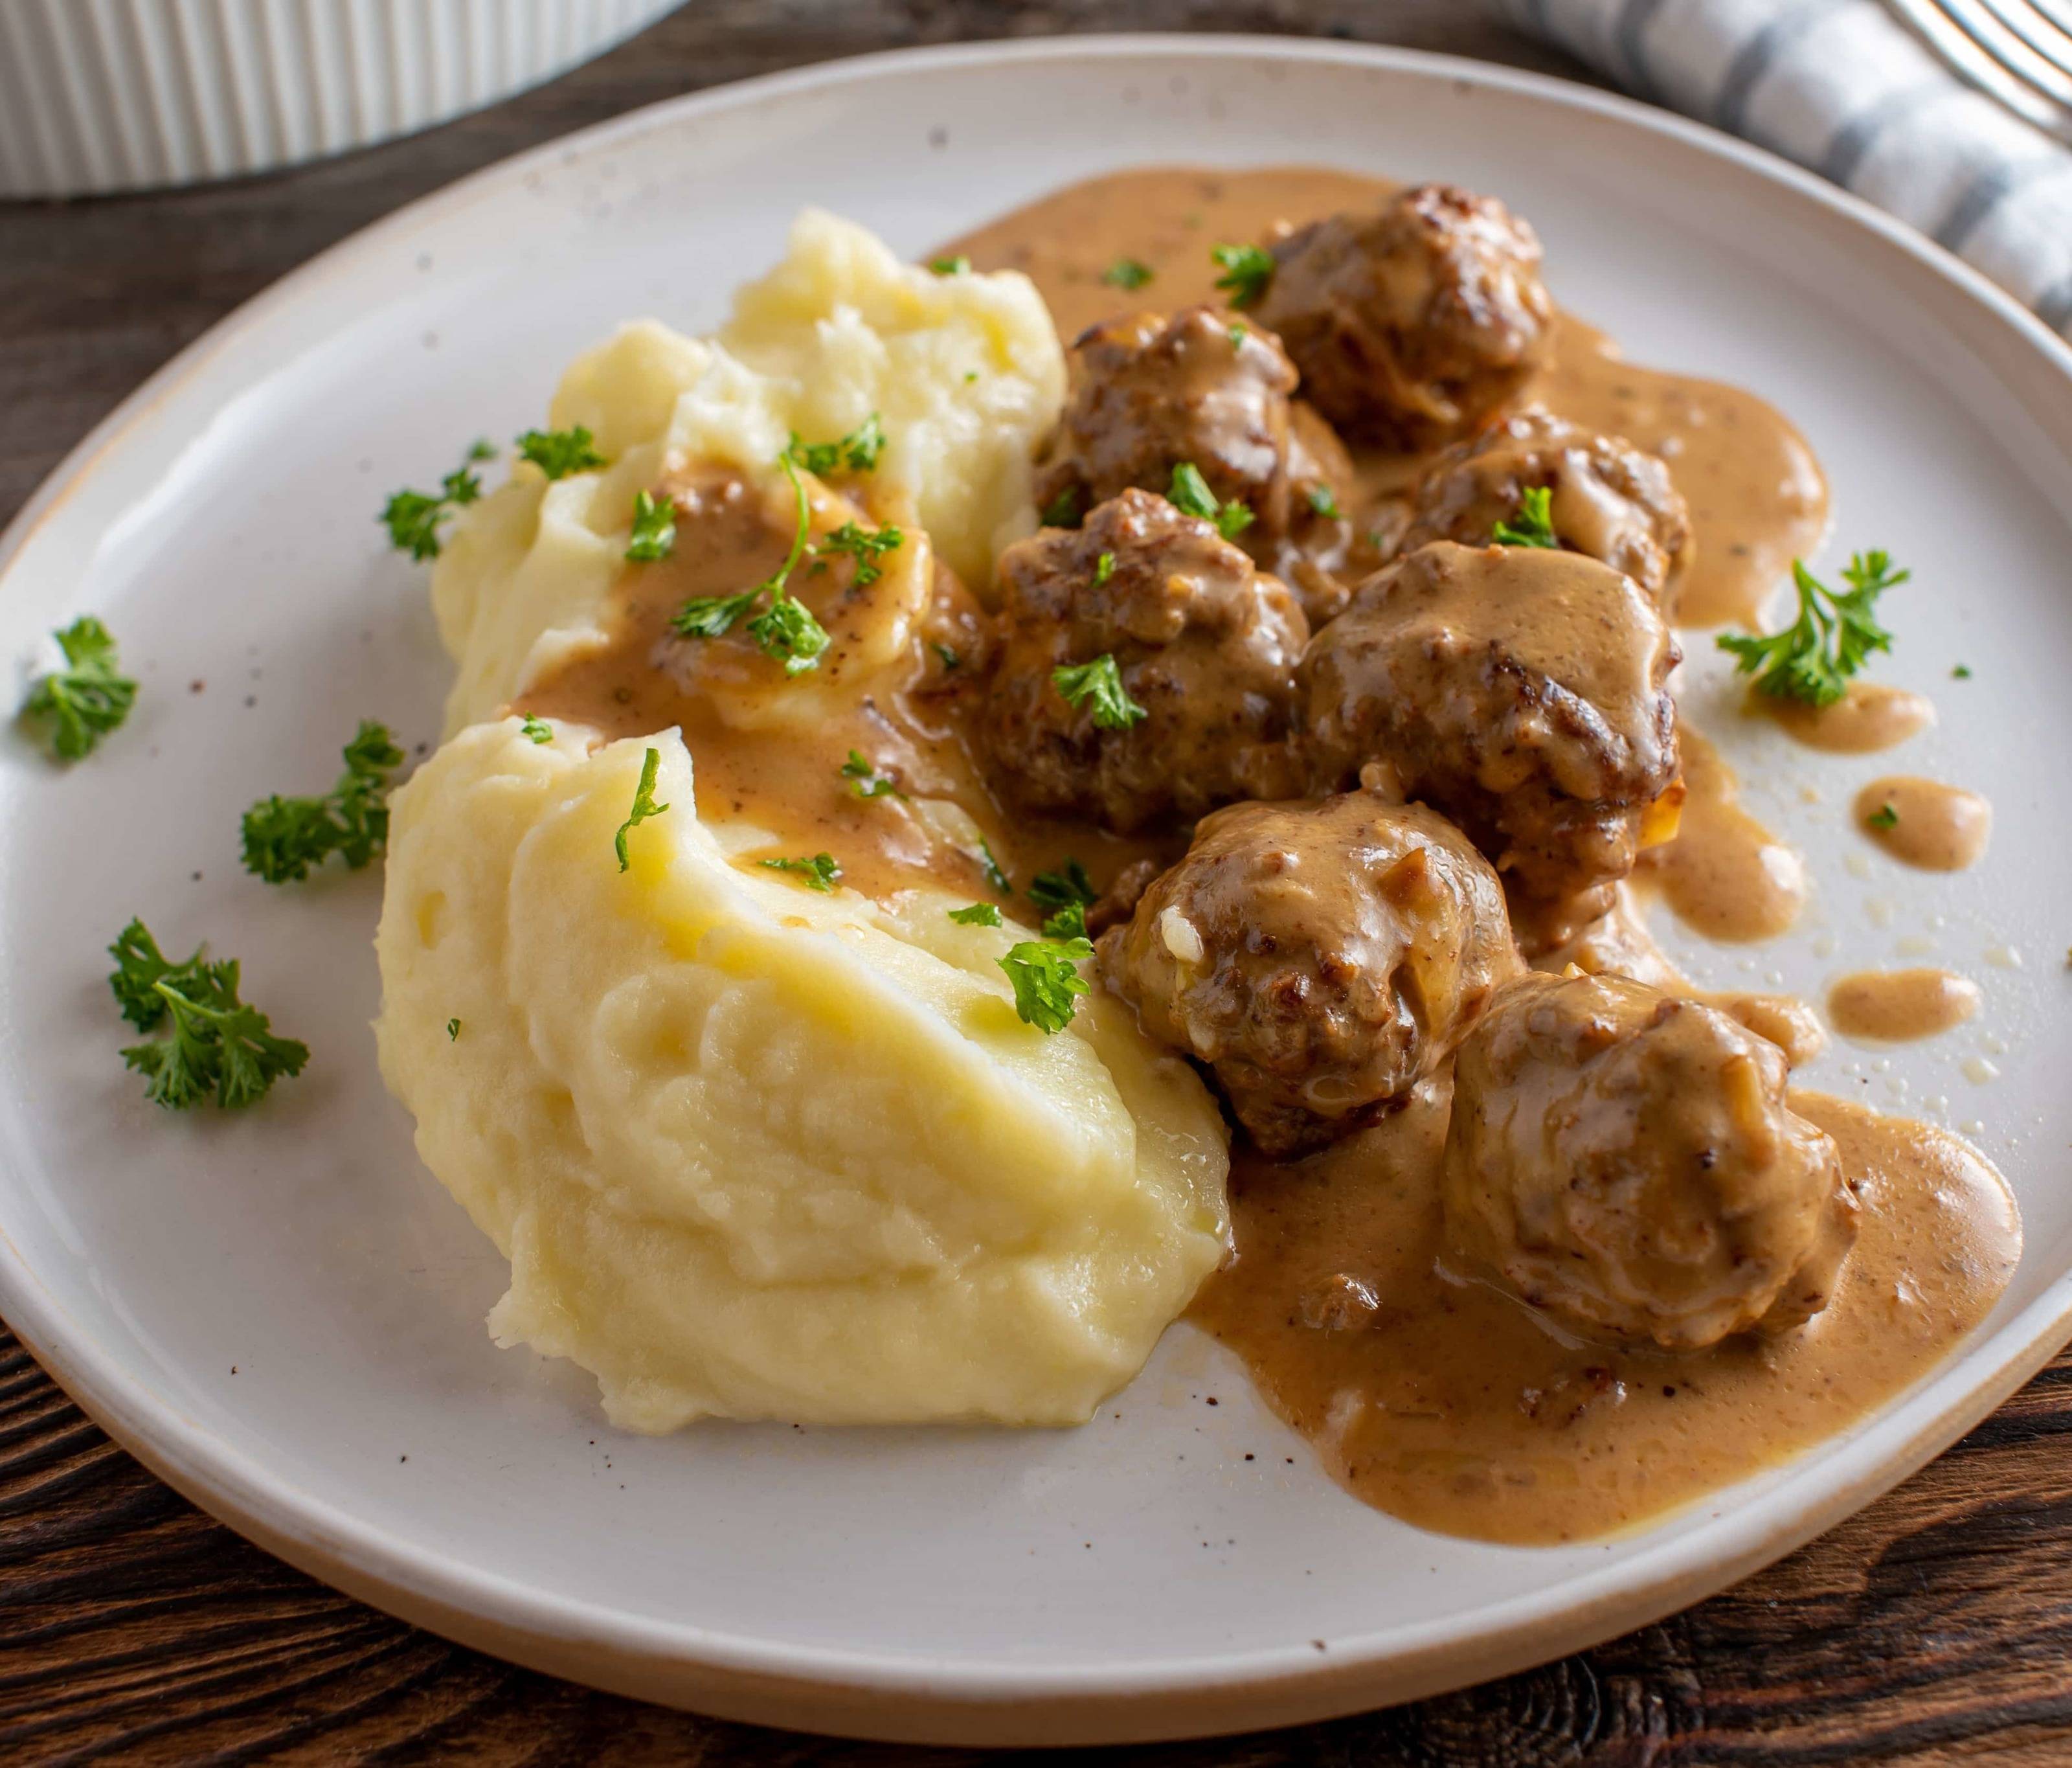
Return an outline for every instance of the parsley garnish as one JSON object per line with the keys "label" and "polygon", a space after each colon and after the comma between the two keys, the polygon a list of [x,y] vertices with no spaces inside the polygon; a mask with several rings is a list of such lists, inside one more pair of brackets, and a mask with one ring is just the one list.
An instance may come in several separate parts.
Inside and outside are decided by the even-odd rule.
{"label": "parsley garnish", "polygon": [[1100,280],[1104,284],[1133,291],[1144,286],[1153,279],[1154,273],[1150,266],[1133,257],[1124,257],[1117,259],[1103,272]]}
{"label": "parsley garnish", "polygon": [[969,273],[972,268],[971,261],[968,257],[960,254],[956,256],[939,257],[930,261],[928,267],[933,273],[939,276],[948,276]]}
{"label": "parsley garnish", "polygon": [[1329,485],[1318,483],[1309,486],[1305,491],[1305,497],[1311,511],[1322,518],[1333,520],[1340,520],[1341,512],[1334,491]]}
{"label": "parsley garnish", "polygon": [[211,961],[200,947],[182,964],[167,960],[141,920],[134,919],[109,948],[117,965],[109,979],[123,1017],[140,1030],[149,1033],[170,1021],[169,1035],[126,1047],[121,1052],[126,1067],[147,1077],[146,1098],[168,1109],[187,1109],[212,1094],[221,1108],[238,1108],[257,1101],[279,1077],[298,1075],[309,1059],[306,1045],[272,1034],[268,1015],[239,999],[239,964],[234,960]]}
{"label": "parsley garnish", "polygon": [[882,575],[878,561],[886,553],[898,549],[903,543],[903,533],[896,525],[870,529],[849,520],[816,544],[813,549],[817,556],[848,554],[856,561],[853,584],[857,588],[868,587]]}
{"label": "parsley garnish", "polygon": [[987,841],[981,837],[979,844],[980,870],[989,886],[997,892],[1005,894],[1012,894],[1011,884],[1003,868],[999,864]]}
{"label": "parsley garnish", "polygon": [[948,644],[938,641],[931,641],[931,647],[943,664],[945,672],[953,672],[960,667],[961,660],[957,652]]}
{"label": "parsley garnish", "polygon": [[796,874],[808,888],[820,893],[831,893],[843,874],[840,864],[824,851],[809,858],[768,858],[757,862],[763,867]]}
{"label": "parsley garnish", "polygon": [[462,1022],[458,1017],[449,1019],[446,1024],[446,1030],[450,1042],[456,1041],[462,1028]]}
{"label": "parsley garnish", "polygon": [[824,478],[845,468],[854,473],[874,471],[886,442],[878,413],[873,412],[861,426],[836,442],[807,444],[794,432],[785,454],[799,466]]}
{"label": "parsley garnish", "polygon": [[1255,306],[1264,296],[1276,267],[1272,254],[1257,245],[1219,245],[1211,248],[1211,259],[1224,273],[1217,278],[1214,286],[1229,294],[1231,306],[1241,310]]}
{"label": "parsley garnish", "polygon": [[672,554],[676,540],[676,510],[672,499],[657,499],[648,491],[643,488],[636,493],[630,538],[623,557],[631,561],[657,562]]}
{"label": "parsley garnish", "polygon": [[1116,563],[1116,556],[1112,551],[1104,551],[1097,556],[1092,583],[1096,587],[1105,585],[1113,575]]}
{"label": "parsley garnish", "polygon": [[535,716],[528,714],[524,717],[521,722],[521,734],[537,746],[549,744],[553,738],[551,726],[545,721]]}
{"label": "parsley garnish", "polygon": [[1032,880],[1027,895],[1034,905],[1049,912],[1072,904],[1083,907],[1093,906],[1100,896],[1083,864],[1075,858],[1067,857],[1059,871],[1038,873]]}
{"label": "parsley garnish", "polygon": [[1873,618],[1873,605],[1884,591],[1910,579],[1910,572],[1893,570],[1887,553],[1876,550],[1853,555],[1841,574],[1851,588],[1838,594],[1815,579],[1798,559],[1792,562],[1800,612],[1794,625],[1770,635],[1720,635],[1717,645],[1737,656],[1737,672],[1755,674],[1757,687],[1767,694],[1796,699],[1816,706],[1830,705],[1844,696],[1847,679],[1860,671],[1871,652],[1890,651],[1891,635]]}
{"label": "parsley garnish", "polygon": [[1254,513],[1240,500],[1219,503],[1197,467],[1191,462],[1180,462],[1173,467],[1167,500],[1184,513],[1212,523],[1225,539],[1232,539],[1254,522]]}
{"label": "parsley garnish", "polygon": [[1002,914],[997,906],[989,903],[976,903],[963,908],[947,911],[949,919],[960,924],[1000,927],[1003,923]]}
{"label": "parsley garnish", "polygon": [[767,656],[783,661],[788,676],[814,668],[832,640],[814,616],[785,589],[787,580],[804,555],[810,527],[810,505],[789,449],[776,462],[789,479],[796,501],[795,532],[784,561],[771,576],[746,591],[726,598],[697,598],[686,602],[671,620],[672,629],[680,636],[712,639],[722,635],[767,593],[772,596],[771,606],[748,623],[747,632]]}
{"label": "parsley garnish", "polygon": [[1079,525],[1082,517],[1079,489],[1074,486],[1067,486],[1058,492],[1042,508],[1039,518],[1042,526],[1075,529]]}
{"label": "parsley garnish", "polygon": [[1560,544],[1551,520],[1551,488],[1541,487],[1527,487],[1521,493],[1519,508],[1513,518],[1498,521],[1492,528],[1491,544],[1499,546],[1558,549]]}
{"label": "parsley garnish", "polygon": [[1075,709],[1089,709],[1095,725],[1100,729],[1126,729],[1148,715],[1148,709],[1126,693],[1114,656],[1109,652],[1084,664],[1059,666],[1052,671],[1052,680],[1060,693]]}
{"label": "parsley garnish", "polygon": [[1018,1018],[1050,1035],[1063,1030],[1075,1016],[1076,997],[1089,993],[1089,986],[1076,969],[1077,963],[1093,956],[1094,946],[1083,936],[1062,941],[1033,940],[1018,943],[997,960],[1012,984]]}
{"label": "parsley garnish", "polygon": [[364,719],[342,752],[346,767],[327,796],[286,798],[276,794],[254,804],[245,814],[240,825],[245,868],[270,884],[299,880],[335,853],[343,855],[349,869],[360,870],[385,848],[389,819],[386,800],[392,772],[406,759],[384,724]]}
{"label": "parsley garnish", "polygon": [[1951,672],[1953,679],[1960,680],[1967,680],[1971,679],[1973,672],[1968,666],[1960,663],[1954,667]]}
{"label": "parsley garnish", "polygon": [[609,463],[596,449],[591,431],[579,424],[565,431],[528,430],[516,440],[520,458],[539,467],[549,480],[557,480],[574,472],[602,467]]}
{"label": "parsley garnish", "polygon": [[648,819],[660,816],[671,808],[668,804],[656,804],[653,795],[658,776],[660,757],[657,749],[650,747],[645,750],[642,767],[628,817],[615,834],[615,849],[621,874],[630,868],[627,841],[631,830]]}
{"label": "parsley garnish", "polygon": [[855,749],[851,749],[839,771],[843,778],[852,782],[852,791],[858,799],[869,800],[887,796],[905,797],[890,774],[879,771],[872,763]]}
{"label": "parsley garnish", "polygon": [[481,492],[480,478],[471,470],[471,464],[493,458],[495,450],[485,440],[479,440],[471,446],[461,467],[445,476],[438,495],[406,489],[391,495],[378,519],[388,527],[392,545],[419,561],[438,556],[441,549],[438,524],[451,511],[477,500]]}
{"label": "parsley garnish", "polygon": [[1061,940],[1083,940],[1087,936],[1085,906],[1076,903],[1066,905],[1043,919],[1042,931],[1046,938]]}
{"label": "parsley garnish", "polygon": [[1234,349],[1241,349],[1248,335],[1248,329],[1242,322],[1232,323],[1227,329],[1227,335]]}
{"label": "parsley garnish", "polygon": [[20,711],[24,720],[44,727],[52,754],[71,762],[88,755],[101,738],[121,726],[134,705],[138,685],[117,672],[115,643],[98,618],[84,615],[54,635],[65,660],[65,668],[43,674],[34,682]]}
{"label": "parsley garnish", "polygon": [[1891,829],[1897,825],[1899,816],[1896,807],[1888,802],[1866,818],[1867,826],[1881,831]]}

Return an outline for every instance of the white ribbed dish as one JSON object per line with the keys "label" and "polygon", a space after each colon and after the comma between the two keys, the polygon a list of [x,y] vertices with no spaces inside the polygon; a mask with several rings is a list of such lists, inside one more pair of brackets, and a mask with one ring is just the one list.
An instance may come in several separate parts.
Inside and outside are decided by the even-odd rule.
{"label": "white ribbed dish", "polygon": [[388,139],[477,109],[579,64],[681,3],[683,0],[0,0],[0,197],[60,196],[196,183],[282,167]]}

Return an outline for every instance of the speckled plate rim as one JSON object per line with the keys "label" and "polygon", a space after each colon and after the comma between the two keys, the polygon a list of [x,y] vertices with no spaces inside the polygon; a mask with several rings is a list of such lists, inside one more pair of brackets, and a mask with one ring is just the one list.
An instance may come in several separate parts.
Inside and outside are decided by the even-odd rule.
{"label": "speckled plate rim", "polygon": [[[1758,1503],[1692,1519],[1634,1559],[1438,1622],[1414,1620],[1334,1643],[1069,1670],[973,1660],[938,1663],[791,1645],[629,1616],[401,1545],[343,1509],[313,1500],[154,1394],[115,1355],[74,1326],[0,1223],[0,1313],[53,1376],[121,1446],[199,1506],[290,1564],[380,1608],[471,1647],[615,1692],[757,1722],[911,1742],[1067,1744],[1166,1739],[1301,1722],[1417,1697],[1524,1667],[1639,1626],[1721,1589],[1803,1544],[1906,1478],[1992,1412],[2072,1335],[2072,1270],[2061,1275],[2021,1312],[1964,1347],[1929,1379],[1831,1453],[1820,1492],[1794,1507]],[[0,594],[32,533],[63,520],[68,496],[109,463],[160,404],[245,335],[304,298],[361,253],[425,232],[571,151],[603,150],[650,131],[819,88],[978,65],[1145,57],[1360,66],[1526,97],[1677,142],[1815,211],[1915,277],[1914,301],[1938,288],[1977,328],[1967,343],[2027,361],[2039,372],[2025,402],[2072,399],[2072,351],[1986,278],[1872,207],[1761,150],[1667,113],[1552,77],[1412,50],[1255,36],[1128,35],[896,51],[817,65],[668,101],[565,137],[474,174],[343,241],[233,312],[153,376],[76,446],[0,537]]]}

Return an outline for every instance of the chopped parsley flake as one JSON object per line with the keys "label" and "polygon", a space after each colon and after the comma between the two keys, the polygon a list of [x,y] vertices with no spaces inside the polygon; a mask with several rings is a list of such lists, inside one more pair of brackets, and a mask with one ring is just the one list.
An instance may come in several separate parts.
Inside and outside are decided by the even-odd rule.
{"label": "chopped parsley flake", "polygon": [[1841,574],[1850,589],[1839,594],[1814,578],[1799,559],[1793,561],[1793,574],[1799,598],[1799,616],[1791,627],[1766,635],[1720,635],[1717,644],[1737,657],[1737,672],[1754,675],[1761,692],[1819,706],[1832,704],[1844,696],[1848,679],[1861,670],[1871,653],[1889,651],[1892,635],[1873,618],[1873,604],[1885,591],[1909,580],[1910,572],[1893,570],[1889,556],[1881,549],[1853,555]]}
{"label": "chopped parsley flake", "polygon": [[886,442],[878,413],[873,411],[862,425],[836,442],[808,444],[793,433],[785,454],[797,465],[823,478],[843,470],[859,473],[874,470]]}
{"label": "chopped parsley flake", "polygon": [[1255,306],[1264,296],[1276,268],[1272,254],[1257,245],[1223,245],[1211,248],[1211,259],[1223,273],[1215,280],[1215,287],[1228,294],[1231,306],[1241,310]]}
{"label": "chopped parsley flake", "polygon": [[983,926],[998,928],[1004,924],[1001,912],[997,906],[991,903],[976,903],[963,908],[947,911],[949,919],[960,924]]}
{"label": "chopped parsley flake", "polygon": [[808,888],[820,893],[831,893],[843,874],[840,864],[824,851],[809,858],[799,857],[767,858],[757,862],[764,867],[797,875]]}
{"label": "chopped parsley flake", "polygon": [[1870,814],[1866,819],[1867,826],[1881,831],[1891,829],[1897,825],[1899,820],[1898,813],[1895,806],[1888,802]]}
{"label": "chopped parsley flake", "polygon": [[495,449],[484,439],[474,443],[461,467],[443,478],[440,492],[434,495],[405,488],[390,495],[379,519],[388,529],[392,545],[418,561],[438,556],[441,549],[439,524],[454,510],[477,500],[481,493],[480,477],[471,470],[473,464],[495,458]]}
{"label": "chopped parsley flake", "polygon": [[943,664],[945,672],[953,672],[960,667],[961,660],[957,652],[948,644],[938,641],[931,641],[932,648]]}
{"label": "chopped parsley flake", "polygon": [[345,768],[328,796],[284,798],[276,794],[255,803],[242,816],[242,861],[248,870],[272,884],[301,880],[335,852],[352,870],[363,868],[385,848],[389,819],[386,800],[393,773],[406,759],[384,724],[364,719],[342,752]]}
{"label": "chopped parsley flake", "polygon": [[1333,490],[1328,484],[1317,483],[1307,487],[1305,495],[1309,508],[1317,516],[1334,521],[1341,518],[1341,510]]}
{"label": "chopped parsley flake", "polygon": [[636,494],[631,533],[624,556],[629,561],[654,563],[667,557],[673,552],[676,539],[676,509],[672,500],[666,497],[659,500],[644,488]]}
{"label": "chopped parsley flake", "polygon": [[1972,678],[1973,672],[1968,666],[1960,663],[1954,667],[1951,671],[1951,678],[1958,680],[1968,680]]}
{"label": "chopped parsley flake", "polygon": [[1058,492],[1042,510],[1039,519],[1042,526],[1063,528],[1077,528],[1082,519],[1079,490],[1075,486],[1067,486]]}
{"label": "chopped parsley flake", "polygon": [[1519,508],[1513,518],[1497,522],[1492,528],[1491,544],[1500,546],[1558,549],[1560,543],[1552,523],[1550,487],[1532,487],[1522,491]]}
{"label": "chopped parsley flake", "polygon": [[731,597],[692,598],[682,605],[671,621],[672,631],[681,637],[715,639],[724,635],[767,593],[772,598],[771,606],[750,621],[746,631],[767,656],[783,662],[787,676],[817,667],[819,656],[832,643],[828,635],[808,609],[787,592],[786,582],[804,555],[810,528],[810,507],[790,450],[777,459],[791,485],[796,509],[793,537],[784,561],[771,576],[751,589]]}
{"label": "chopped parsley flake", "polygon": [[1106,584],[1113,575],[1116,563],[1116,554],[1111,551],[1104,551],[1098,555],[1092,581],[1093,586],[1098,587]]}
{"label": "chopped parsley flake", "polygon": [[857,798],[868,800],[889,796],[904,797],[890,775],[880,771],[859,751],[852,748],[839,771],[842,777],[852,783],[851,789]]}
{"label": "chopped parsley flake", "polygon": [[580,425],[560,432],[529,430],[516,439],[520,457],[538,467],[549,480],[557,480],[575,472],[604,467],[609,463],[596,448],[591,431]]}
{"label": "chopped parsley flake", "polygon": [[930,261],[928,268],[938,276],[949,276],[971,273],[972,264],[968,256],[960,255],[939,257]]}
{"label": "chopped parsley flake", "polygon": [[268,1015],[240,999],[240,967],[236,960],[209,960],[200,947],[182,964],[166,960],[141,919],[133,919],[109,948],[117,964],[109,980],[123,1018],[147,1034],[165,1026],[167,1035],[125,1047],[121,1052],[126,1067],[146,1077],[146,1097],[167,1109],[187,1109],[212,1096],[221,1109],[242,1108],[263,1096],[278,1079],[299,1075],[310,1055],[305,1044],[272,1034]]}
{"label": "chopped parsley flake", "polygon": [[1212,523],[1225,539],[1232,539],[1254,522],[1254,513],[1240,500],[1219,503],[1197,467],[1191,462],[1180,462],[1173,467],[1167,500],[1184,513]]}
{"label": "chopped parsley flake", "polygon": [[1038,873],[1032,880],[1027,895],[1038,908],[1050,912],[1072,904],[1086,908],[1098,901],[1099,894],[1083,864],[1075,858],[1068,857],[1059,871]]}
{"label": "chopped parsley flake", "polygon": [[1087,936],[1085,907],[1078,903],[1067,904],[1045,919],[1041,930],[1046,938],[1061,940],[1083,940]]}
{"label": "chopped parsley flake", "polygon": [[857,588],[867,588],[882,575],[879,561],[886,553],[896,550],[903,545],[903,532],[895,525],[872,529],[849,520],[816,544],[812,550],[820,557],[847,554],[856,561],[853,583]]}
{"label": "chopped parsley flake", "polygon": [[632,829],[648,819],[661,816],[671,808],[668,804],[656,804],[653,797],[659,771],[660,750],[650,746],[645,751],[641,771],[628,817],[615,834],[615,849],[621,874],[629,870],[628,836]]}
{"label": "chopped parsley flake", "polygon": [[522,734],[536,745],[546,745],[553,740],[552,727],[546,722],[535,716],[528,714],[523,717],[520,728]]}
{"label": "chopped parsley flake", "polygon": [[1144,286],[1153,280],[1154,273],[1151,267],[1134,257],[1124,257],[1117,259],[1103,272],[1100,281],[1106,285],[1133,291]]}
{"label": "chopped parsley flake", "polygon": [[1124,686],[1114,656],[1108,652],[1084,664],[1059,666],[1052,671],[1052,681],[1066,700],[1076,709],[1088,710],[1095,725],[1100,729],[1127,729],[1148,715],[1148,709],[1129,696]]}
{"label": "chopped parsley flake", "polygon": [[462,1021],[457,1017],[448,1019],[446,1028],[450,1042],[456,1041],[462,1028]]}
{"label": "chopped parsley flake", "polygon": [[1035,940],[1019,942],[997,960],[1010,979],[1018,1018],[1050,1035],[1062,1031],[1071,1022],[1076,1010],[1075,997],[1089,993],[1089,986],[1075,966],[1093,955],[1094,947],[1086,938],[1078,937],[1063,941]]}
{"label": "chopped parsley flake", "polygon": [[1012,886],[1005,871],[997,861],[988,841],[982,837],[979,843],[979,861],[981,871],[989,886],[997,892],[1005,894],[1012,894]]}
{"label": "chopped parsley flake", "polygon": [[72,762],[88,755],[102,738],[121,726],[134,705],[138,685],[119,673],[115,643],[99,619],[84,615],[53,635],[64,658],[65,668],[42,675],[33,683],[20,710],[23,719],[44,731],[51,752],[58,759]]}
{"label": "chopped parsley flake", "polygon": [[1249,334],[1248,327],[1241,323],[1233,323],[1227,329],[1227,335],[1234,349],[1241,349]]}

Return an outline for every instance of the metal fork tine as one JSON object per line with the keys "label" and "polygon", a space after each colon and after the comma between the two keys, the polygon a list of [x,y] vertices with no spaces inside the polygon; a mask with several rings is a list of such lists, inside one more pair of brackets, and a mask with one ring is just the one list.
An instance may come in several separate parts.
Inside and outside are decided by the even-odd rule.
{"label": "metal fork tine", "polygon": [[1957,73],[2024,119],[2067,143],[2072,143],[2072,35],[2060,21],[2072,0],[1887,0],[1888,6]]}

